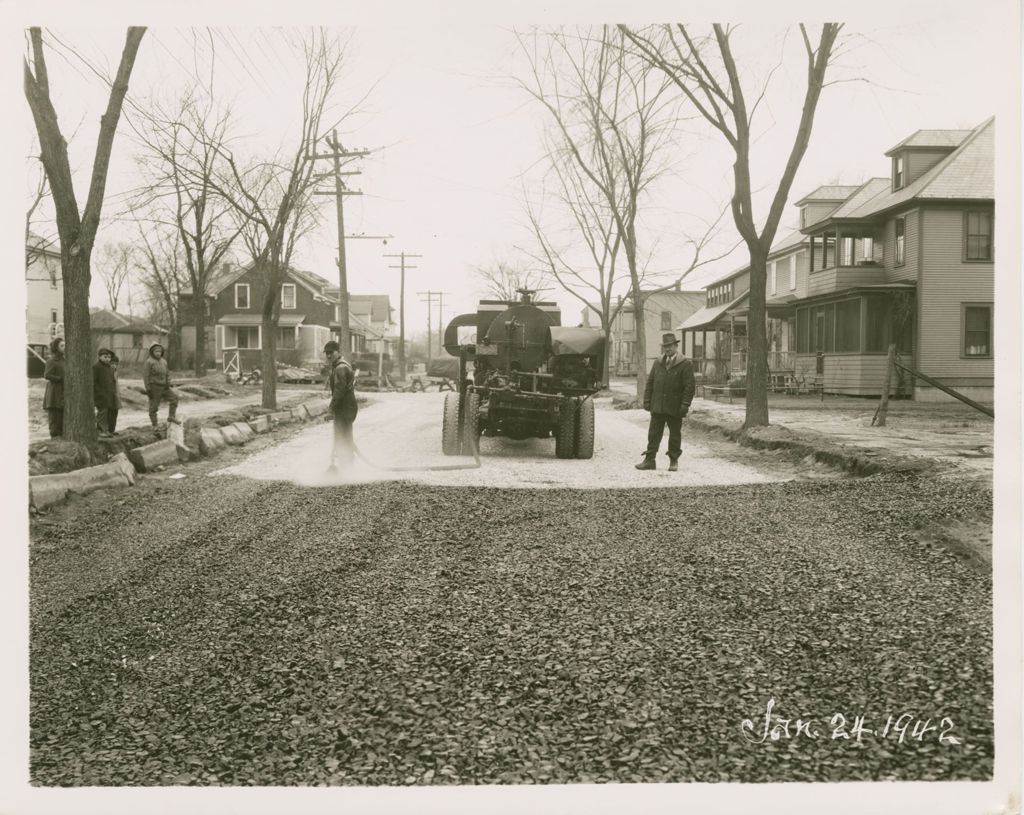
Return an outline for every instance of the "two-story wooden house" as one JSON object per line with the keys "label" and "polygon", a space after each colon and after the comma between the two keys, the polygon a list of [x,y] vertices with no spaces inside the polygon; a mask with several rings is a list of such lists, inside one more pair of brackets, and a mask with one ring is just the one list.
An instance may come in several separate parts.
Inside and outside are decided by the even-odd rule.
{"label": "two-story wooden house", "polygon": [[[247,371],[259,366],[263,346],[262,309],[266,288],[262,275],[251,266],[231,267],[218,273],[207,287],[207,317],[214,363],[227,372]],[[314,273],[289,267],[281,288],[276,343],[278,361],[294,366],[318,368],[322,363],[322,347],[328,340],[337,338],[336,315],[337,299],[329,293],[332,283]],[[365,351],[369,328],[350,315],[351,352]],[[181,303],[183,322],[193,321],[193,293],[187,290],[182,292]],[[183,349],[194,348],[194,329],[191,334],[183,332]]]}
{"label": "two-story wooden house", "polygon": [[[796,366],[812,368],[826,392],[877,395],[882,387],[888,345],[893,341],[905,363],[977,400],[993,399],[994,225],[994,119],[990,119],[972,130],[919,130],[886,152],[892,166],[892,178],[871,178],[828,214],[806,220],[802,230],[810,242],[810,264],[806,297],[796,302]],[[946,395],[922,381],[901,377],[893,388],[917,399],[948,399]]]}

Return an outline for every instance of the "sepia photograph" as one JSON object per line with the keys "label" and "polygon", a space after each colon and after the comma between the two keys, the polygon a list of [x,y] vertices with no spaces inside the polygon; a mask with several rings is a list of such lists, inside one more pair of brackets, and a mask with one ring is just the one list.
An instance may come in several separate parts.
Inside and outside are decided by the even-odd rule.
{"label": "sepia photograph", "polygon": [[303,4],[287,9],[110,5],[106,14],[50,2],[6,7],[3,30],[10,44],[4,246],[25,275],[4,288],[11,348],[26,347],[26,369],[9,356],[6,487],[3,812],[842,812],[1019,813],[1021,753],[1021,263],[1021,8],[1008,0],[973,4],[867,3],[517,7]]}

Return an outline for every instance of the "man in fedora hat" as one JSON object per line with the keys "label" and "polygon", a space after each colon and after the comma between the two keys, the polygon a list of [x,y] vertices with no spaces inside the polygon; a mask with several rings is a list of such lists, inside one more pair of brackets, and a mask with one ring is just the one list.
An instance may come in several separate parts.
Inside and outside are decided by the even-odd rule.
{"label": "man in fedora hat", "polygon": [[669,471],[678,471],[678,459],[681,454],[681,423],[687,413],[695,393],[695,381],[691,362],[683,357],[678,350],[678,340],[674,333],[665,333],[662,338],[661,355],[653,364],[647,380],[644,398],[644,409],[651,413],[648,437],[648,445],[644,454],[644,460],[635,467],[640,470],[656,470],[655,458],[667,424],[669,431],[668,454],[670,460]]}

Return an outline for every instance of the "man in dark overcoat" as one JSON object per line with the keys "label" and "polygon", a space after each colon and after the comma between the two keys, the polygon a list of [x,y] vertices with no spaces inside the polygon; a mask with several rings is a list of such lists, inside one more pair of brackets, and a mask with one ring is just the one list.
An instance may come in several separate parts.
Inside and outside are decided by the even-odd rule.
{"label": "man in dark overcoat", "polygon": [[668,456],[670,460],[669,471],[678,471],[678,460],[681,454],[681,420],[686,416],[695,393],[695,381],[692,364],[678,352],[678,340],[674,333],[665,333],[662,340],[661,355],[653,364],[647,380],[644,398],[644,409],[650,412],[648,442],[643,461],[635,466],[641,470],[656,470],[655,458],[663,437],[665,426],[669,428]]}
{"label": "man in dark overcoat", "polygon": [[334,422],[334,440],[330,470],[336,470],[338,462],[344,467],[350,467],[353,462],[354,453],[353,426],[358,410],[354,387],[355,374],[351,364],[341,356],[339,343],[332,340],[325,344],[324,352],[331,367],[328,380],[329,389],[331,394],[330,408]]}

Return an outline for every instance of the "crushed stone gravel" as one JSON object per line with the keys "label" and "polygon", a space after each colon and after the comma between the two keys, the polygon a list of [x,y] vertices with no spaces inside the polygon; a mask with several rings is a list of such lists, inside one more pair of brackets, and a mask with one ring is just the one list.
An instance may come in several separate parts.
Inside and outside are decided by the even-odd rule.
{"label": "crushed stone gravel", "polygon": [[[677,489],[489,489],[393,481],[313,488],[235,476],[143,480],[128,497],[84,503],[72,519],[32,527],[31,778],[38,785],[399,785],[707,781],[979,780],[992,777],[991,579],[944,550],[922,546],[911,533],[915,526],[984,512],[991,496],[976,486],[898,475]],[[813,718],[821,734],[750,743],[741,724],[749,718],[756,734],[770,698],[779,716]],[[930,722],[924,732],[832,738],[836,712],[880,732],[889,716]],[[942,717],[948,717],[960,745],[939,744]]]}

